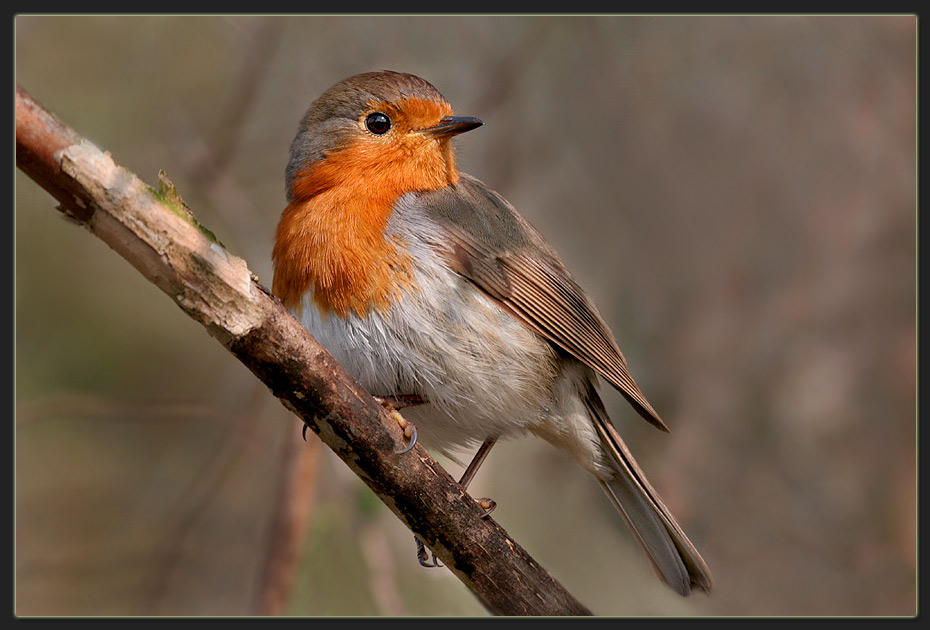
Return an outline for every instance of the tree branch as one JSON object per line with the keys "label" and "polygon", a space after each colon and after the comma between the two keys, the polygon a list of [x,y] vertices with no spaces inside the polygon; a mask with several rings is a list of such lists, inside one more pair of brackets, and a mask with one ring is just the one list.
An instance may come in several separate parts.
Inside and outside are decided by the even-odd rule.
{"label": "tree branch", "polygon": [[323,440],[493,613],[507,615],[583,615],[591,613],[576,600],[499,527],[420,446],[402,456],[395,453],[404,443],[399,427],[376,401],[356,384],[313,337],[250,273],[245,262],[227,251],[210,232],[200,225],[164,176],[158,191],[148,186],[39,105],[17,85],[16,110],[16,165],[59,201],[59,208],[109,245],[182,308],[246,366]]}

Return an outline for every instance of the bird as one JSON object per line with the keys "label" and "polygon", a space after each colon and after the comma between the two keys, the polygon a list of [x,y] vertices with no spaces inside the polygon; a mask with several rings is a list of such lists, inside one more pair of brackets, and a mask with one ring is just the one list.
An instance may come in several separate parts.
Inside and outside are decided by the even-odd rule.
{"label": "bird", "polygon": [[387,406],[410,439],[424,447],[450,457],[479,446],[460,483],[465,488],[498,439],[535,435],[567,453],[596,479],[644,549],[660,579],[681,596],[712,589],[712,577],[705,562],[649,481],[610,419],[598,391],[598,377],[616,388],[642,418],[664,432],[668,428],[633,379],[615,338],[594,304],[544,237],[502,195],[457,168],[452,138],[483,125],[479,118],[455,115],[452,106],[430,82],[411,73],[383,70],[353,75],[333,85],[312,102],[298,125],[285,170],[286,207],[281,213],[274,240],[272,293],[367,391]]}

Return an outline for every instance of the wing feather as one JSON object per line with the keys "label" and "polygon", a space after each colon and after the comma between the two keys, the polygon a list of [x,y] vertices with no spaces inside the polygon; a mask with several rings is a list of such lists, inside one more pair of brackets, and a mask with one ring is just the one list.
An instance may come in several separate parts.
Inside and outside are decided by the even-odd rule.
{"label": "wing feather", "polygon": [[558,256],[543,238],[508,202],[473,178],[463,174],[453,193],[433,192],[419,196],[418,201],[438,217],[452,253],[450,257],[454,269],[506,309],[558,347],[587,365],[620,391],[643,418],[662,430],[668,429],[635,382],[613,335],[592,301],[571,276]]}

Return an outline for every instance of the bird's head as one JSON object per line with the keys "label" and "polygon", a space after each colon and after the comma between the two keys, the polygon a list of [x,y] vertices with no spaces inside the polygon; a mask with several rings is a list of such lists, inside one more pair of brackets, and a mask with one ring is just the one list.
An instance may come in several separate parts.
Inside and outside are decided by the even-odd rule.
{"label": "bird's head", "polygon": [[334,186],[349,186],[365,188],[358,193],[386,194],[395,198],[406,192],[437,189],[455,183],[458,178],[451,137],[484,124],[478,118],[454,116],[451,105],[430,83],[414,75],[389,71],[356,74],[332,86],[310,105],[293,140],[286,175],[287,196],[290,203],[305,199]]}

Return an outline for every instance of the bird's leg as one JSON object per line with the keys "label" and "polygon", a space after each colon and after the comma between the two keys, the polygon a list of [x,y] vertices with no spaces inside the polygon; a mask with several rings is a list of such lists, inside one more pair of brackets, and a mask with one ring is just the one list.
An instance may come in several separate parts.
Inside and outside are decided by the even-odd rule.
{"label": "bird's leg", "polygon": [[[495,436],[486,439],[479,448],[472,460],[466,468],[459,482],[459,483],[465,491],[477,472],[480,465],[484,462],[493,446],[499,437]],[[486,518],[496,506],[496,502],[488,498],[480,498],[475,500],[485,511]]]}
{"label": "bird's leg", "polygon": [[[459,484],[465,491],[478,469],[487,457],[492,447],[497,442],[498,436],[488,438],[484,441],[467,467],[459,481]],[[415,540],[418,562],[425,567],[435,567],[442,566],[434,554],[430,562],[430,553],[417,535]],[[488,498],[480,498],[475,501],[486,511],[482,518],[486,518],[496,506],[496,502]]]}
{"label": "bird's leg", "polygon": [[498,437],[492,437],[485,440],[476,452],[474,457],[466,468],[458,483],[463,489],[466,489],[476,474],[478,469],[487,457],[491,448],[497,441]]}
{"label": "bird's leg", "polygon": [[381,397],[375,396],[375,398],[389,413],[395,420],[403,431],[405,439],[410,441],[408,445],[395,453],[404,454],[412,450],[416,443],[417,439],[417,431],[415,425],[407,420],[400,414],[398,410],[406,407],[419,405],[427,402],[419,396],[415,394],[403,395],[385,397]]}

